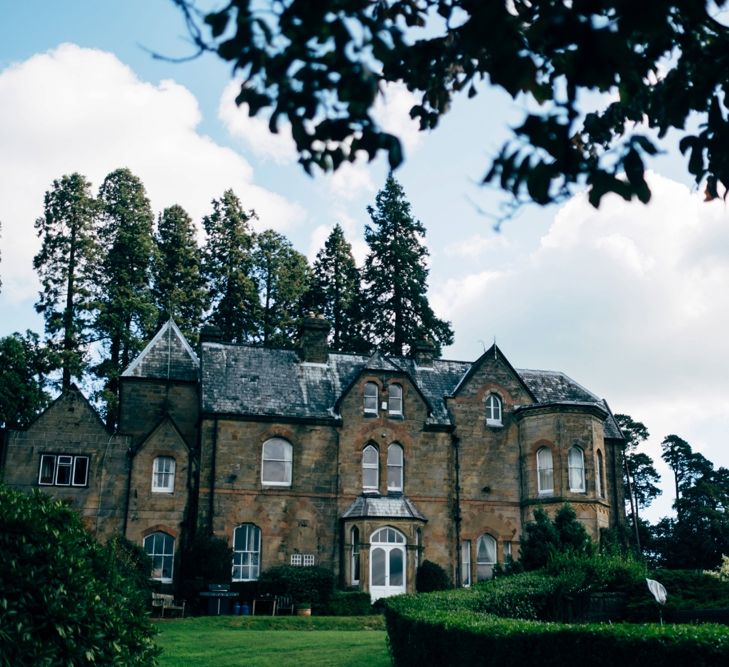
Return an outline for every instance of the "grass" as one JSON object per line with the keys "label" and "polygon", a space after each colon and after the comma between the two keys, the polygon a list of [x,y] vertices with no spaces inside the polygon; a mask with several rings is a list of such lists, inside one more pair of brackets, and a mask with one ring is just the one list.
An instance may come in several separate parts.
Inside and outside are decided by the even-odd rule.
{"label": "grass", "polygon": [[391,663],[386,643],[383,616],[345,617],[240,617],[221,616],[168,620],[157,622],[159,632],[157,643],[164,650],[159,660],[160,667],[282,667],[293,665],[300,667],[390,667]]}

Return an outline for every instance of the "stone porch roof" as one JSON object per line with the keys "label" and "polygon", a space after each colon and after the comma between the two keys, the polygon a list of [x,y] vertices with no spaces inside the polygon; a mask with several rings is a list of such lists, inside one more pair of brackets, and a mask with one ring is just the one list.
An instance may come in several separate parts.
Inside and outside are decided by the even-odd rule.
{"label": "stone porch roof", "polygon": [[387,496],[371,495],[362,495],[357,497],[347,510],[341,516],[345,519],[368,518],[411,519],[426,521],[425,517],[420,513],[412,502],[404,496],[400,495]]}

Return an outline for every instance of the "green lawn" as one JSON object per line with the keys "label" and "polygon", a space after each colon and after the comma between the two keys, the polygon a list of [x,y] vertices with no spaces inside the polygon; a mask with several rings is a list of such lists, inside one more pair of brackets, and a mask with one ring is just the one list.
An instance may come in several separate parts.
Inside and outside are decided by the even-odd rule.
{"label": "green lawn", "polygon": [[161,667],[239,667],[244,666],[267,667],[286,667],[292,664],[301,667],[391,667],[387,645],[382,616],[352,617],[240,617],[222,616],[159,621],[156,625],[159,631],[157,643],[164,650],[159,660]]}

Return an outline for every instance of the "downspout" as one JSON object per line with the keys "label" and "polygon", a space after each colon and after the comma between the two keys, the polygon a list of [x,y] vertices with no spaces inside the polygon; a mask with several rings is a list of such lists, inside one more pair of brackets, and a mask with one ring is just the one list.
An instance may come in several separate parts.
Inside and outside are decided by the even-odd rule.
{"label": "downspout", "polygon": [[209,534],[213,535],[214,500],[216,472],[216,457],[218,434],[218,419],[216,418],[214,422],[213,439],[211,457],[211,464],[209,500],[209,510],[208,522]]}
{"label": "downspout", "polygon": [[455,527],[456,575],[456,583],[457,587],[462,587],[461,539],[460,535],[461,527],[460,480],[460,465],[459,448],[460,440],[454,431],[451,436],[454,454],[454,464],[455,484],[454,488],[455,496],[455,506],[453,515]]}

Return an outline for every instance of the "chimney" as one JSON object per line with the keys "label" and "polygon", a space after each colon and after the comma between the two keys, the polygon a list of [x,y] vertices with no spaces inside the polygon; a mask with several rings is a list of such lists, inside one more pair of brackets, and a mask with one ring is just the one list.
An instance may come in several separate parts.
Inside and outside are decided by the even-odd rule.
{"label": "chimney", "polygon": [[421,340],[414,343],[411,347],[410,353],[417,366],[423,368],[428,368],[432,367],[436,349],[432,343],[426,340]]}
{"label": "chimney", "polygon": [[327,320],[321,315],[310,314],[303,319],[301,330],[299,353],[300,358],[305,362],[326,364],[328,359],[328,345],[327,340],[330,326]]}

